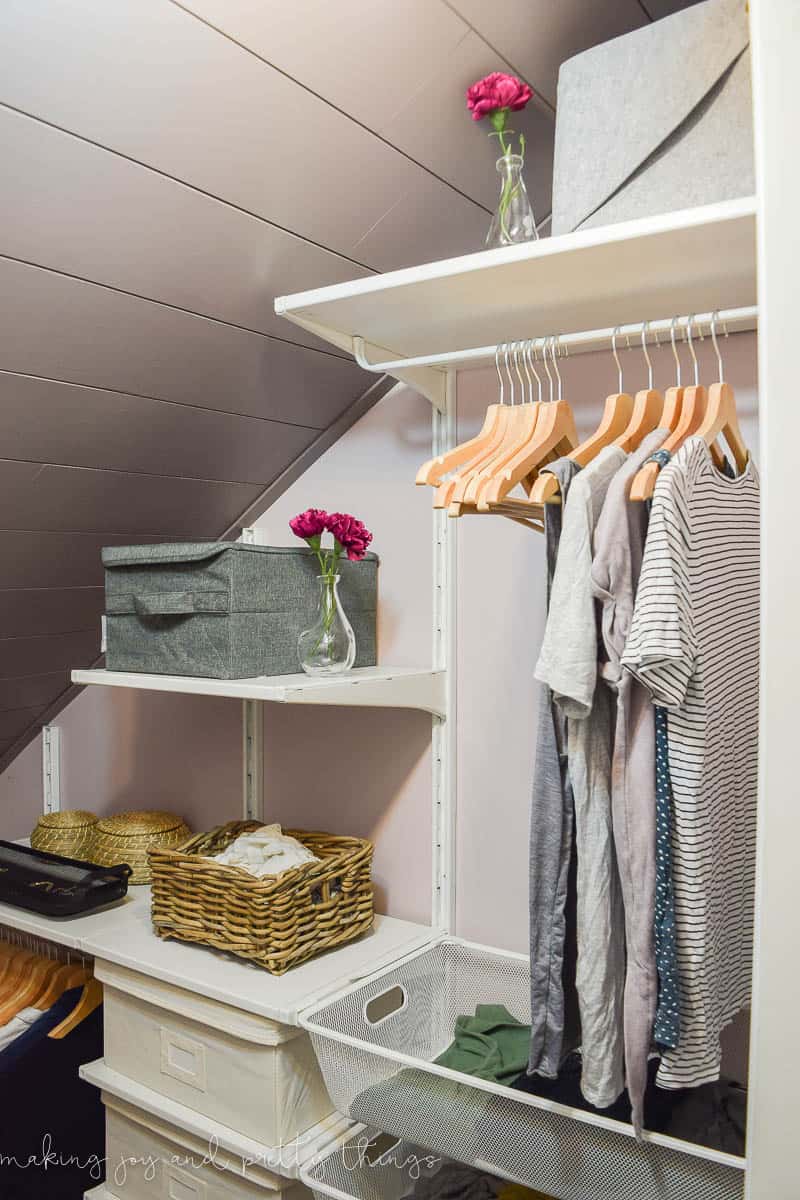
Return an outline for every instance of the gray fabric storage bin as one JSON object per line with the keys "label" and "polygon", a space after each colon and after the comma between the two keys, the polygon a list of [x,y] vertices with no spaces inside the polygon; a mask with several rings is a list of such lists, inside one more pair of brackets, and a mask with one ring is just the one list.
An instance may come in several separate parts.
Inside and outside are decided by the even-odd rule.
{"label": "gray fabric storage bin", "polygon": [[750,195],[755,192],[749,30],[746,0],[707,0],[697,5],[589,50],[561,64],[558,87],[553,191],[552,233],[559,234]]}
{"label": "gray fabric storage bin", "polygon": [[[106,603],[106,665],[108,670],[228,678],[299,673],[297,637],[315,621],[319,596],[319,564],[311,549],[270,547],[233,542],[104,547]],[[356,667],[376,665],[377,555],[370,554],[361,562],[340,561],[340,599],[355,632],[357,647]]]}

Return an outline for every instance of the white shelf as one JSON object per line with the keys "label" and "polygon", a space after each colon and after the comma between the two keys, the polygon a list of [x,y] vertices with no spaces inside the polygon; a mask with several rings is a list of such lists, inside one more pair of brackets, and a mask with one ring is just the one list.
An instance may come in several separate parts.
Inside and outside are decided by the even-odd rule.
{"label": "white shelf", "polygon": [[436,935],[432,928],[377,914],[372,930],[356,941],[306,962],[281,976],[274,976],[249,962],[196,945],[156,937],[150,921],[150,887],[133,886],[124,900],[97,913],[70,919],[55,919],[38,916],[4,904],[0,906],[0,923],[61,944],[91,956],[139,972],[184,989],[288,1025],[297,1025],[300,1010],[426,944]]}
{"label": "white shelf", "polygon": [[356,669],[337,677],[312,677],[304,674],[238,679],[224,679],[117,672],[105,670],[73,670],[72,683],[196,695],[215,696],[282,703],[419,709],[443,718],[445,713],[445,672],[413,668],[369,667]]}
{"label": "white shelf", "polygon": [[152,1090],[111,1069],[102,1059],[80,1067],[81,1077],[102,1091],[146,1113],[154,1115],[179,1130],[192,1134],[208,1146],[218,1145],[223,1152],[233,1155],[239,1160],[292,1179],[298,1178],[302,1167],[333,1148],[344,1132],[351,1128],[352,1122],[336,1113],[299,1135],[284,1146],[272,1147],[256,1141]]}
{"label": "white shelf", "polygon": [[370,361],[434,354],[554,333],[568,333],[712,310],[750,306],[756,304],[755,198],[748,197],[437,262],[276,299],[275,311],[352,354],[354,337],[364,338]]}

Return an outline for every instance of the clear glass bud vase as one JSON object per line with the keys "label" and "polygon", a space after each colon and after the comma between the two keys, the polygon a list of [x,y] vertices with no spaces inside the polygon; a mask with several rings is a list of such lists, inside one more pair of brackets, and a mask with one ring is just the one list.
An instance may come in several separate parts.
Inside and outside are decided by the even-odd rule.
{"label": "clear glass bud vase", "polygon": [[331,675],[345,672],[352,668],[356,654],[356,642],[354,632],[342,607],[339,595],[340,575],[322,575],[317,577],[320,593],[317,617],[312,627],[301,633],[298,639],[298,654],[301,667],[308,675]]}
{"label": "clear glass bud vase", "polygon": [[535,218],[522,173],[524,162],[522,155],[510,154],[498,159],[496,165],[500,178],[500,195],[497,209],[493,217],[486,239],[486,248],[495,248],[538,239]]}

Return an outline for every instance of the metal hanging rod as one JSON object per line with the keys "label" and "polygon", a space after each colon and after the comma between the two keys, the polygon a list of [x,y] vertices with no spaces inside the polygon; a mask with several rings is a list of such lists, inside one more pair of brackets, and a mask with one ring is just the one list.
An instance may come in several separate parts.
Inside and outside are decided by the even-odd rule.
{"label": "metal hanging rod", "polygon": [[[535,341],[553,339],[556,346],[588,351],[611,343],[613,333],[623,337],[634,335],[641,336],[643,325],[647,326],[647,335],[653,335],[653,341],[661,333],[669,335],[671,329],[686,329],[690,319],[694,328],[700,334],[704,325],[709,326],[713,315],[718,324],[734,332],[757,328],[758,310],[756,306],[738,308],[660,319],[608,328],[539,337]],[[370,362],[366,356],[364,338],[353,336],[353,351],[357,362],[363,369],[377,373],[392,375],[399,371],[417,367],[431,367],[445,370],[457,365],[463,366],[494,360],[499,346],[492,345],[452,352],[419,356],[376,363]]]}

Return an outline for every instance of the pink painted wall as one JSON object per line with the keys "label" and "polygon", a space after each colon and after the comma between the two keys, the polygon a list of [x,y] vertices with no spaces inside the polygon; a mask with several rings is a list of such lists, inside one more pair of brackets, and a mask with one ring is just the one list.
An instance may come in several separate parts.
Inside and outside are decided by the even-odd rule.
{"label": "pink painted wall", "polygon": [[[467,938],[518,950],[526,947],[528,810],[537,706],[533,672],[543,627],[543,539],[500,518],[459,520],[458,843],[457,931]],[[395,915],[426,922],[430,911],[430,720],[425,714],[372,710],[266,707],[265,814],[288,825],[361,834],[376,841],[375,872],[380,908]],[[63,789],[65,806],[106,810],[157,804],[183,812],[196,829],[239,816],[241,802],[240,709],[238,702],[87,689],[59,719],[63,730]],[[292,486],[259,523],[260,541],[289,544],[288,517],[311,504],[354,510],[373,528],[381,566],[380,659],[404,666],[430,662],[430,489],[414,489],[413,478],[429,447],[429,406],[404,390],[382,402]],[[28,834],[41,806],[40,744],[36,742],[0,779],[3,836]],[[574,356],[563,365],[564,390],[584,431],[596,424],[604,395],[616,387],[616,372],[609,354]],[[741,334],[724,343],[726,375],[735,386],[748,444],[757,447],[755,337]],[[493,370],[464,374],[459,386],[459,436],[474,433],[497,389]],[[645,383],[642,355],[633,349],[624,355],[626,389],[633,390]],[[653,353],[657,385],[672,382],[671,355],[665,347]],[[716,377],[708,340],[700,349],[703,379]]]}

